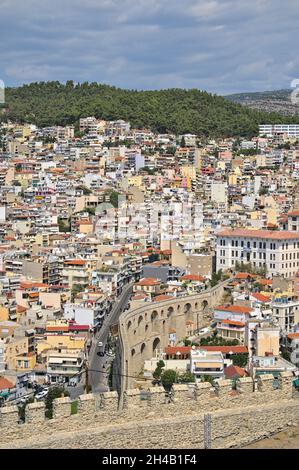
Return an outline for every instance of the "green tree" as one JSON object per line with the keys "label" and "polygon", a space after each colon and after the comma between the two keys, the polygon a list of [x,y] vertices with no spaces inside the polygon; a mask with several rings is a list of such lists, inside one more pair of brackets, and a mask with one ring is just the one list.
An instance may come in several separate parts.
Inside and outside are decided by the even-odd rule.
{"label": "green tree", "polygon": [[239,353],[237,354],[233,354],[231,358],[232,358],[233,364],[234,365],[241,367],[245,367],[247,365],[248,361],[248,357],[249,357],[248,353]]}
{"label": "green tree", "polygon": [[269,193],[269,189],[264,187],[260,188],[259,192],[259,196],[266,195]]}
{"label": "green tree", "polygon": [[70,217],[67,221],[64,219],[58,218],[58,222],[59,232],[65,232],[63,233],[71,232],[71,222]]}
{"label": "green tree", "polygon": [[175,383],[177,379],[177,375],[176,371],[171,369],[168,369],[164,371],[161,377],[161,381],[164,388],[169,391],[172,387],[174,383]]}
{"label": "green tree", "polygon": [[157,362],[157,366],[153,374],[153,376],[156,380],[160,380],[163,372],[163,368],[165,367],[165,364],[163,360],[161,360]]}
{"label": "green tree", "polygon": [[34,398],[33,396],[29,398],[26,403],[22,404],[23,405],[18,406],[18,412],[19,418],[23,421],[25,421],[25,417],[26,407],[29,403],[34,403]]}
{"label": "green tree", "polygon": [[71,299],[73,303],[75,299],[77,294],[84,291],[86,286],[85,286],[78,284],[74,284],[71,291]]}
{"label": "green tree", "polygon": [[110,190],[106,190],[104,194],[109,196],[110,200],[110,204],[111,203],[113,207],[118,208],[119,200],[120,193],[117,192],[113,190],[109,189]]}
{"label": "green tree", "polygon": [[202,375],[201,377],[201,381],[203,382],[207,382],[213,384],[213,380],[214,380],[212,376],[206,375]]}
{"label": "green tree", "polygon": [[45,403],[46,407],[46,417],[50,419],[53,417],[53,400],[57,398],[60,398],[64,396],[66,397],[70,396],[69,392],[65,390],[63,386],[57,386],[59,387],[54,387],[50,389],[47,396],[46,397]]}
{"label": "green tree", "polygon": [[[214,95],[195,89],[186,90],[182,89],[171,89],[155,91],[145,91],[127,90],[96,83],[75,84],[71,81],[65,84],[55,81],[33,83],[16,88],[6,87],[6,102],[5,109],[0,115],[1,121],[26,122],[36,124],[40,127],[75,124],[77,132],[79,117],[92,116],[108,120],[123,119],[129,121],[133,127],[140,128],[147,127],[158,133],[172,132],[179,136],[190,132],[199,136],[201,140],[218,137],[251,137],[258,134],[258,125],[266,122],[270,124],[291,123],[299,123],[299,116],[282,116],[276,113],[268,113],[245,107],[234,103],[223,97]],[[111,141],[112,146],[116,145]]]}
{"label": "green tree", "polygon": [[190,371],[186,371],[186,372],[179,375],[178,380],[181,383],[193,383],[195,382],[195,378],[194,376]]}

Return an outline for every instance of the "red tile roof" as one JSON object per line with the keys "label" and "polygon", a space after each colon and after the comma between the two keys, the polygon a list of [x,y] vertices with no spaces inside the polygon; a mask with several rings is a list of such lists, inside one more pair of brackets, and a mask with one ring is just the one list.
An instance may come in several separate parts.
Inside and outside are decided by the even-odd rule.
{"label": "red tile roof", "polygon": [[68,260],[63,262],[65,263],[63,264],[68,265],[76,265],[81,266],[85,265],[86,262],[83,260]]}
{"label": "red tile roof", "polygon": [[157,302],[166,300],[170,300],[174,298],[172,297],[174,296],[168,295],[161,294],[163,295],[159,295],[155,297],[154,297],[153,301],[157,301]]}
{"label": "red tile roof", "polygon": [[227,367],[224,369],[225,377],[229,379],[231,379],[235,377],[245,377],[248,375],[245,369],[242,368],[238,366],[230,365],[232,366]]}
{"label": "red tile roof", "polygon": [[196,281],[203,282],[207,279],[204,277],[199,275],[195,275],[189,274],[191,275],[185,275],[180,278],[180,280],[184,281],[185,280]]}
{"label": "red tile roof", "polygon": [[208,351],[218,351],[223,353],[226,354],[233,353],[231,354],[248,353],[248,351],[247,347],[243,346],[200,346],[200,347],[196,349],[202,349]]}
{"label": "red tile roof", "polygon": [[215,310],[224,311],[232,313],[240,313],[247,314],[249,315],[252,310],[251,308],[243,306],[237,305],[231,305],[227,307],[225,306],[217,306],[213,309]]}
{"label": "red tile roof", "polygon": [[251,278],[257,277],[253,275],[252,274],[243,272],[240,272],[235,275],[235,279],[239,279],[241,280]]}
{"label": "red tile roof", "polygon": [[3,377],[0,377],[0,390],[4,390],[14,388],[14,386],[10,381]]}
{"label": "red tile roof", "polygon": [[287,335],[288,339],[292,339],[291,340],[295,339],[299,339],[299,333],[291,333]]}
{"label": "red tile roof", "polygon": [[89,325],[70,325],[69,327],[69,331],[89,331]]}
{"label": "red tile roof", "polygon": [[299,239],[299,234],[295,232],[285,231],[262,230],[240,229],[234,230],[225,230],[217,234],[218,237],[235,237],[252,238],[269,239],[278,240],[295,239]]}
{"label": "red tile roof", "polygon": [[273,283],[273,281],[268,279],[262,279],[257,281],[259,282],[258,283],[265,286],[268,285],[272,285]]}
{"label": "red tile roof", "polygon": [[191,349],[191,347],[189,346],[175,347],[170,346],[166,347],[165,350],[164,350],[166,354],[177,354],[175,353],[180,352],[182,354],[186,354],[190,353]]}
{"label": "red tile roof", "polygon": [[[231,352],[231,353],[235,354],[244,353],[248,353],[248,351],[247,347],[243,346],[199,346],[195,348],[197,349],[209,351],[218,351],[227,354]],[[177,354],[175,353],[179,352],[182,354],[186,354],[190,353],[191,349],[192,349],[191,346],[169,346],[164,349],[166,354]]]}
{"label": "red tile roof", "polygon": [[141,279],[136,285],[141,286],[151,286],[160,285],[160,281],[159,281],[155,278],[143,278],[145,279]]}
{"label": "red tile roof", "polygon": [[270,298],[266,296],[264,296],[264,295],[257,292],[258,293],[251,293],[251,296],[255,298],[257,300],[261,302],[269,302],[270,300]]}
{"label": "red tile roof", "polygon": [[47,332],[68,332],[69,330],[69,326],[47,326],[46,329]]}
{"label": "red tile roof", "polygon": [[233,320],[223,320],[222,319],[221,324],[225,324],[229,325],[236,326],[244,327],[245,325],[245,323]]}

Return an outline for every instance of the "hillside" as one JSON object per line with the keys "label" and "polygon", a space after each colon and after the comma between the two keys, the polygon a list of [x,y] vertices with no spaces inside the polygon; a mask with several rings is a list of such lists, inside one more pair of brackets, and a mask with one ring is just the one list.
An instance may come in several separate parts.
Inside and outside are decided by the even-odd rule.
{"label": "hillside", "polygon": [[[146,127],[162,133],[169,131],[179,134],[189,132],[208,137],[251,136],[257,134],[259,123],[279,123],[291,120],[276,114],[265,114],[231,102],[223,97],[212,95],[206,92],[195,89],[190,90],[178,89],[172,89],[156,91],[144,91],[126,90],[95,83],[84,83],[75,85],[71,80],[64,85],[56,81],[35,83],[17,88],[6,88],[6,104],[1,116],[2,120],[10,119],[14,121],[34,123],[41,126],[76,124],[80,117],[94,116],[108,120],[120,119],[129,120],[134,127]],[[292,119],[299,124],[299,116]]]}
{"label": "hillside", "polygon": [[291,98],[292,89],[281,89],[283,90],[268,91],[264,92],[248,93],[244,93],[236,94],[225,96],[225,98],[234,103],[240,104],[248,107],[252,109],[256,109],[265,112],[276,112],[286,116],[294,116],[299,114],[299,105],[294,105],[291,101],[290,96]]}

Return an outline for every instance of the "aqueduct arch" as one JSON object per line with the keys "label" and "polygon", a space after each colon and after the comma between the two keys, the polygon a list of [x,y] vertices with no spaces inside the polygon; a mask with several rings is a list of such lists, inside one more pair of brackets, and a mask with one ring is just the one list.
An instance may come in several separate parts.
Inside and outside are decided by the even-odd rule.
{"label": "aqueduct arch", "polygon": [[[204,318],[208,313],[211,307],[215,306],[221,301],[225,288],[230,280],[227,280],[211,289],[206,290],[199,294],[175,298],[158,302],[146,303],[142,306],[133,310],[126,311],[122,313],[119,320],[120,326],[119,328],[121,340],[121,368],[120,373],[123,374],[126,370],[128,376],[138,376],[144,364],[144,361],[153,358],[157,349],[163,350],[169,343],[169,332],[174,329],[176,333],[176,343],[184,338],[187,331],[186,322],[190,322],[194,324],[195,329],[199,329],[206,325],[204,323]],[[122,390],[134,386],[134,379],[129,378],[122,383]],[[132,350],[136,351],[132,356]]]}

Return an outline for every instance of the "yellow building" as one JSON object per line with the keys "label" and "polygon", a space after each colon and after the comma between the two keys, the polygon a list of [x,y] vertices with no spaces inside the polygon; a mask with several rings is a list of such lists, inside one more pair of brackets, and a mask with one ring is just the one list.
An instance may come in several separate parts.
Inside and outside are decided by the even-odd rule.
{"label": "yellow building", "polygon": [[7,321],[9,320],[9,309],[7,307],[1,306],[0,307],[0,322]]}
{"label": "yellow building", "polygon": [[45,341],[39,342],[37,345],[37,353],[38,355],[42,354],[46,350],[63,348],[69,350],[84,350],[86,338],[81,336],[75,336],[68,334],[55,335],[53,334],[47,334],[45,337]]}
{"label": "yellow building", "polygon": [[196,178],[196,168],[193,166],[182,166],[181,169],[181,173],[183,177],[190,178],[191,180],[195,180]]}
{"label": "yellow building", "polygon": [[28,340],[27,336],[22,338],[10,338],[10,342],[6,343],[5,342],[4,353],[4,361],[7,365],[8,369],[12,369],[11,368],[15,369],[16,367],[16,360],[17,356],[25,354],[25,356],[28,352]]}
{"label": "yellow building", "polygon": [[14,358],[14,364],[13,368],[18,372],[20,371],[24,371],[33,370],[36,364],[36,357],[35,353],[26,353],[18,355]]}
{"label": "yellow building", "polygon": [[131,186],[135,186],[140,188],[142,186],[142,182],[143,180],[142,176],[132,176],[128,178],[128,185]]}
{"label": "yellow building", "polygon": [[93,233],[93,223],[89,221],[83,221],[79,222],[79,228],[80,234],[89,234]]}

